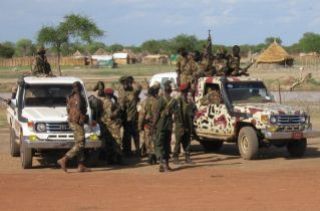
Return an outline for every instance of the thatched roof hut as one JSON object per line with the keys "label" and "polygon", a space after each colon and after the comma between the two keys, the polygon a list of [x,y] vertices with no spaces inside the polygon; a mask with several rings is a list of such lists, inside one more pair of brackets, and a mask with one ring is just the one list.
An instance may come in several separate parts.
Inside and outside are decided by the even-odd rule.
{"label": "thatched roof hut", "polygon": [[262,64],[263,66],[264,64],[271,65],[282,65],[287,66],[287,65],[291,66],[293,63],[293,57],[288,54],[284,48],[279,45],[275,40],[270,46],[259,55],[256,61],[256,62],[258,65],[258,66]]}
{"label": "thatched roof hut", "polygon": [[78,49],[72,56],[75,58],[84,58],[85,57]]}
{"label": "thatched roof hut", "polygon": [[162,55],[158,54],[156,55],[148,55],[144,57],[143,56],[142,63],[145,64],[151,65],[156,64],[167,64],[169,63],[169,59],[167,55]]}
{"label": "thatched roof hut", "polygon": [[101,48],[100,48],[92,55],[108,55],[108,53],[105,49]]}

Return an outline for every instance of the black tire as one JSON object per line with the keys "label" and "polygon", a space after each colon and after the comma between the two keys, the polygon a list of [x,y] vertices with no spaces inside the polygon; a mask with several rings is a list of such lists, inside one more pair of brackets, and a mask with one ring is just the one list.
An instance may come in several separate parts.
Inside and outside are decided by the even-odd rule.
{"label": "black tire", "polygon": [[259,151],[259,141],[256,132],[253,127],[248,126],[246,127],[241,128],[238,137],[238,146],[241,157],[246,160],[252,160],[256,158],[257,158]]}
{"label": "black tire", "polygon": [[307,146],[307,141],[306,139],[302,139],[300,140],[295,140],[289,141],[287,145],[287,149],[291,157],[295,157],[298,158],[303,156],[306,150]]}
{"label": "black tire", "polygon": [[203,147],[206,153],[207,152],[216,152],[220,150],[223,145],[223,141],[217,140],[201,140],[200,142]]}
{"label": "black tire", "polygon": [[25,144],[22,144],[24,143],[20,141],[20,155],[22,167],[24,169],[28,169],[32,167],[32,158],[33,158],[32,154],[32,150],[31,148],[27,148]]}
{"label": "black tire", "polygon": [[10,154],[12,157],[16,157],[20,156],[20,147],[16,140],[17,138],[16,134],[15,133],[14,129],[11,129],[10,132]]}

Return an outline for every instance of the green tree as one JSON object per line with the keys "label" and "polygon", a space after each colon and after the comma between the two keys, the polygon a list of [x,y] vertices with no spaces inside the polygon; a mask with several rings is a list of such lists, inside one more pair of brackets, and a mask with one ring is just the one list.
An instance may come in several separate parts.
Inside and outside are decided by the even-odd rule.
{"label": "green tree", "polygon": [[12,58],[15,52],[15,47],[13,43],[9,42],[3,42],[5,43],[0,43],[0,57],[5,58]]}
{"label": "green tree", "polygon": [[113,53],[116,52],[122,51],[124,48],[124,46],[120,44],[114,44],[108,47],[108,51]]}
{"label": "green tree", "polygon": [[101,48],[107,50],[107,46],[102,42],[93,42],[89,43],[86,47],[86,48],[91,55],[95,53],[97,50]]}
{"label": "green tree", "polygon": [[279,44],[281,45],[282,43],[282,41],[280,37],[267,37],[265,40],[265,45],[267,45],[267,46],[274,42],[275,41]]}
{"label": "green tree", "polygon": [[60,25],[55,27],[53,26],[46,26],[42,27],[38,34],[38,39],[37,39],[40,44],[43,45],[43,44],[51,46],[57,53],[58,59],[58,70],[60,75],[62,75],[61,71],[60,62],[62,47],[63,44],[67,44],[69,40],[69,36],[67,31],[65,31]]}
{"label": "green tree", "polygon": [[143,42],[141,46],[141,49],[144,51],[146,51],[152,54],[158,54],[160,51],[161,47],[161,43],[159,41],[155,40],[149,40],[144,42]]}
{"label": "green tree", "polygon": [[307,53],[310,52],[320,52],[320,34],[313,33],[311,32],[307,32],[309,33],[305,33],[301,39],[300,39],[298,43],[299,47],[302,51]]}
{"label": "green tree", "polygon": [[30,39],[26,39],[25,38],[18,40],[16,43],[16,48],[17,52],[16,52],[18,56],[29,56],[33,54],[35,50],[35,47]]}
{"label": "green tree", "polygon": [[180,34],[182,35],[179,35],[170,40],[170,49],[171,53],[176,53],[179,49],[183,48],[188,51],[195,51],[197,46],[197,43],[198,41],[196,37],[192,35]]}

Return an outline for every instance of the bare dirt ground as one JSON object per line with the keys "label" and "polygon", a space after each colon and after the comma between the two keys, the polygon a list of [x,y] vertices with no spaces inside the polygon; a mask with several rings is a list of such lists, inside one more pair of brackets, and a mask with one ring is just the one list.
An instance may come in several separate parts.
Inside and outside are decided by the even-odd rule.
{"label": "bare dirt ground", "polygon": [[148,166],[144,159],[140,162],[136,160],[128,162],[127,166],[102,166],[94,169],[89,173],[77,173],[74,168],[67,174],[53,166],[40,166],[36,159],[34,159],[35,168],[28,170],[21,170],[19,158],[11,158],[8,152],[9,146],[9,136],[8,129],[0,129],[0,210],[320,210],[320,139],[310,140],[306,156],[302,159],[290,159],[285,149],[273,148],[263,151],[260,159],[253,161],[245,161],[239,158],[235,145],[229,144],[225,145],[219,154],[210,153],[205,154],[197,143],[193,143],[193,154],[194,165],[188,165],[172,166],[175,171],[165,174],[157,173],[157,166]]}

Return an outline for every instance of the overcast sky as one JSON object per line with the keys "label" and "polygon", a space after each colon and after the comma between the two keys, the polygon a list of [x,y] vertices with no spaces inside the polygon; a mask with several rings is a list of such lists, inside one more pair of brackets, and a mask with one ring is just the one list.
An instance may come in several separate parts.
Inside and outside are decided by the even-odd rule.
{"label": "overcast sky", "polygon": [[127,45],[138,45],[149,39],[167,39],[182,33],[196,36],[201,39],[206,39],[208,28],[213,30],[214,43],[233,45],[234,44],[256,44],[262,42],[269,36],[280,36],[286,46],[298,41],[305,32],[320,32],[320,0],[314,0],[0,0],[0,42],[7,41],[15,41],[22,38],[36,39],[36,35],[42,25],[54,25],[61,21],[63,16],[69,13],[80,13],[93,19],[102,30],[106,31],[106,35],[100,40],[108,44],[119,43]]}

